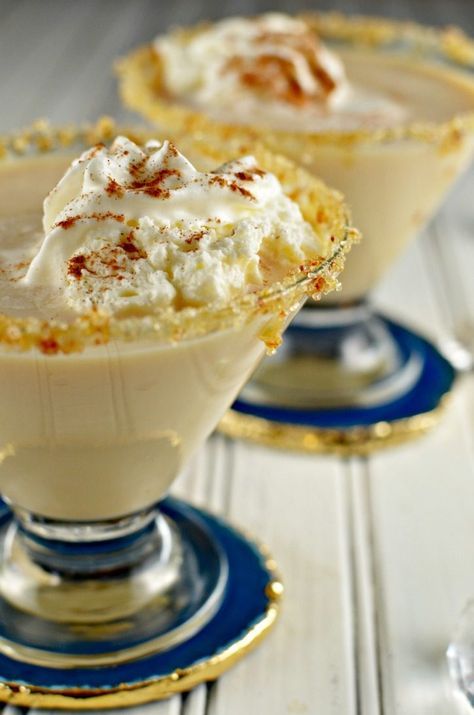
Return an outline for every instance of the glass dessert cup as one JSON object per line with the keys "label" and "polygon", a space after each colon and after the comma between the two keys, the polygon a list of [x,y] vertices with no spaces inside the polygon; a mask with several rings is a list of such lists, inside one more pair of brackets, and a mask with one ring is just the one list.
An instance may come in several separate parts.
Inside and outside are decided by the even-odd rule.
{"label": "glass dessert cup", "polygon": [[[395,325],[377,313],[369,299],[370,292],[434,212],[450,187],[470,163],[474,147],[474,82],[470,73],[474,65],[472,43],[457,30],[437,31],[412,24],[328,14],[312,14],[304,16],[326,45],[342,57],[350,80],[367,79],[376,86],[385,72],[388,85],[398,87],[397,62],[416,68],[423,67],[429,80],[444,83],[449,110],[434,121],[414,121],[386,128],[363,127],[352,131],[331,130],[314,133],[232,124],[172,99],[163,91],[159,60],[151,47],[142,47],[119,63],[120,90],[125,104],[159,125],[222,137],[242,131],[285,154],[344,193],[365,240],[349,257],[342,281],[342,291],[315,305],[308,302],[285,336],[284,348],[275,356],[264,360],[245,388],[233,414],[224,421],[224,429],[231,434],[251,436],[259,431],[262,441],[314,450],[367,448],[421,432],[434,421],[426,413],[434,413],[454,380],[451,368],[429,344],[419,343],[417,334]],[[424,379],[429,363],[445,375],[434,389],[432,402],[412,398]],[[268,425],[247,422],[253,417],[301,427],[299,436],[295,432],[285,441],[281,425],[272,437]],[[376,432],[379,423],[391,424],[395,428]],[[405,412],[394,409],[403,399],[407,405]]]}
{"label": "glass dessert cup", "polygon": [[[229,583],[229,562],[222,547],[201,518],[184,514],[182,509],[160,503],[191,453],[206,439],[264,353],[265,346],[276,347],[281,333],[307,297],[333,287],[353,237],[341,198],[315,181],[314,188],[328,205],[336,239],[328,256],[262,291],[245,294],[230,305],[117,318],[92,310],[69,324],[12,315],[0,316],[0,426],[1,444],[0,491],[11,510],[0,521],[0,652],[8,658],[49,668],[85,668],[120,664],[171,648],[200,632],[219,611]],[[92,128],[53,130],[43,126],[3,140],[0,167],[0,220],[10,222],[18,216],[35,226],[42,200],[82,147],[107,141],[118,132],[112,123],[105,121]],[[262,165],[292,184],[302,203],[311,192],[294,167],[262,149]],[[218,149],[187,139],[188,154],[204,164],[217,159]],[[132,138],[148,139],[147,132],[120,130]],[[246,640],[258,639],[256,630]]]}

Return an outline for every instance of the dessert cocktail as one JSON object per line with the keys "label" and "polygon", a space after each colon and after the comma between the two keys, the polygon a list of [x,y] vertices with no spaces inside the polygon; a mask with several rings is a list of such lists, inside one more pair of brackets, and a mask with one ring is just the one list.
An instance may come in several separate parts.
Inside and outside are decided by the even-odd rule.
{"label": "dessert cocktail", "polygon": [[[353,235],[341,198],[287,161],[261,148],[218,168],[220,149],[182,137],[179,150],[170,142],[147,141],[144,133],[118,137],[110,145],[111,128],[95,134],[92,147],[88,132],[35,131],[6,140],[0,168],[0,428],[1,444],[0,491],[15,515],[2,522],[0,569],[0,652],[11,658],[50,668],[87,668],[129,661],[183,643],[203,628],[221,607],[230,574],[225,552],[203,525],[178,511],[156,507],[195,447],[207,437],[262,355],[265,345],[276,348],[281,332],[307,296],[333,288]],[[313,218],[314,204],[325,210],[325,220]],[[235,143],[236,157],[246,153],[244,145]]]}
{"label": "dessert cocktail", "polygon": [[[474,82],[468,71],[474,64],[473,44],[457,30],[436,31],[406,23],[328,15],[309,15],[293,18],[279,13],[247,18],[235,18],[174,31],[135,51],[118,65],[124,101],[159,125],[229,137],[238,129],[291,157],[344,192],[365,240],[350,256],[341,291],[310,310],[303,310],[285,340],[285,348],[272,359],[264,361],[244,392],[241,406],[250,414],[271,416],[273,407],[307,426],[340,428],[339,433],[380,420],[391,421],[395,403],[420,385],[426,356],[410,344],[410,337],[373,312],[366,296],[433,213],[449,187],[470,162],[474,146]],[[422,404],[407,400],[406,416],[423,410]]]}

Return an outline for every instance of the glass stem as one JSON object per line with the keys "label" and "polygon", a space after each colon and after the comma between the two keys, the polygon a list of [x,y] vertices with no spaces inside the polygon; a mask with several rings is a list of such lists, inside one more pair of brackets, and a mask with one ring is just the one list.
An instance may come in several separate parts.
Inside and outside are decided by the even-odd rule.
{"label": "glass stem", "polygon": [[[167,569],[171,560],[179,560],[180,544],[167,519],[154,507],[123,518],[98,522],[61,522],[45,518],[22,510],[14,509],[15,518],[9,527],[4,541],[0,575],[0,595],[17,609],[48,620],[74,623],[107,622],[133,614],[149,603],[168,580]],[[98,600],[107,606],[98,610]]]}
{"label": "glass stem", "polygon": [[16,542],[16,548],[23,550],[27,558],[41,568],[77,578],[90,578],[136,566],[145,560],[150,553],[156,554],[162,551],[169,539],[169,530],[164,519],[157,508],[153,507],[127,517],[99,522],[61,522],[43,517],[21,510],[13,510],[17,521],[11,527],[10,541]]}

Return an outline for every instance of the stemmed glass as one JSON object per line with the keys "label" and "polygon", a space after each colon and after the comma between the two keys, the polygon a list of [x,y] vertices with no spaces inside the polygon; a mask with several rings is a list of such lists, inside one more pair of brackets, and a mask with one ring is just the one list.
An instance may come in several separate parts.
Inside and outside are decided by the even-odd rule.
{"label": "stemmed glass", "polygon": [[[225,525],[178,501],[162,500],[191,453],[204,441],[263,355],[265,345],[275,348],[282,332],[308,295],[333,288],[355,232],[348,227],[345,209],[339,197],[324,186],[301,175],[289,162],[276,160],[267,150],[255,150],[264,167],[275,171],[302,204],[312,190],[326,206],[335,240],[328,255],[317,264],[300,267],[294,275],[258,293],[247,293],[227,307],[114,318],[94,310],[69,323],[20,317],[14,311],[0,317],[0,424],[1,446],[0,491],[10,510],[2,508],[0,523],[0,658],[3,669],[19,671],[15,661],[26,663],[26,685],[35,667],[69,670],[73,675],[81,668],[114,667],[187,643],[199,636],[217,648],[222,627],[218,615],[234,579],[241,579],[226,549],[234,537]],[[118,129],[108,120],[88,129],[38,127],[3,140],[3,159],[0,163],[0,231],[39,230],[41,200],[84,146],[108,141],[119,132],[142,141],[150,137],[145,131]],[[258,597],[265,601],[261,624],[249,621],[245,647],[258,640],[275,617],[268,604],[278,589],[270,581]],[[180,146],[195,161],[219,163],[217,146],[183,137]],[[235,645],[212,662],[214,677],[226,659],[232,663],[238,650]],[[171,686],[184,688],[190,680],[171,675]],[[242,604],[232,604],[233,617],[240,614]],[[210,676],[200,669],[192,682]],[[252,592],[244,586],[244,601]]]}
{"label": "stemmed glass", "polygon": [[[274,444],[313,450],[365,451],[424,431],[436,421],[443,398],[453,385],[455,372],[439,351],[419,334],[378,313],[368,298],[372,289],[430,217],[459,174],[468,166],[474,150],[474,83],[468,71],[474,66],[474,45],[458,30],[443,31],[390,20],[312,13],[302,17],[345,62],[348,75],[364,86],[384,58],[410,63],[414,70],[421,67],[427,78],[441,77],[460,92],[448,95],[453,103],[436,122],[415,117],[402,124],[386,128],[363,127],[356,131],[329,130],[315,133],[277,130],[261,126],[230,126],[188,105],[174,101],[160,87],[159,61],[151,46],[142,47],[120,62],[118,70],[122,97],[127,105],[161,126],[173,127],[224,138],[241,131],[264,142],[274,150],[284,153],[343,192],[365,239],[351,254],[343,278],[341,291],[315,305],[309,301],[286,334],[283,348],[274,357],[264,360],[221,425],[225,432]],[[400,82],[395,64],[386,68],[389,90]],[[412,290],[414,286],[400,286],[400,290]]]}

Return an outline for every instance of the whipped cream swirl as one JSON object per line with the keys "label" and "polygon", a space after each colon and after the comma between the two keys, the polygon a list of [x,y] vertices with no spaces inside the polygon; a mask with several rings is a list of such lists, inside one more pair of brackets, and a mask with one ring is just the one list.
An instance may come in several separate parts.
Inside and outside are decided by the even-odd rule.
{"label": "whipped cream swirl", "polygon": [[116,313],[141,312],[164,307],[178,308],[228,302],[238,295],[280,278],[303,261],[317,257],[321,252],[321,244],[310,225],[304,221],[298,206],[286,196],[275,176],[258,168],[253,157],[244,157],[208,173],[199,172],[170,142],[149,142],[143,148],[124,137],[118,137],[109,148],[99,145],[87,151],[75,161],[44,202],[44,239],[23,280],[26,284],[53,287],[64,293],[67,303],[78,312],[98,306]]}
{"label": "whipped cream swirl", "polygon": [[314,32],[301,20],[277,13],[270,13],[252,18],[231,18],[216,23],[208,29],[204,28],[189,36],[178,33],[156,38],[153,46],[162,59],[165,84],[172,95],[189,100],[200,106],[225,104],[231,95],[234,99],[250,94],[290,105],[301,106],[315,103],[333,107],[343,100],[348,87],[342,62],[321,43]]}
{"label": "whipped cream swirl", "polygon": [[225,19],[208,26],[177,30],[155,39],[154,48],[159,68],[159,82],[164,91],[164,96],[201,111],[215,120],[238,125],[250,125],[287,132],[316,133],[322,131],[349,131],[397,125],[407,120],[409,111],[400,98],[399,88],[389,85],[373,86],[363,72],[343,63],[342,58],[328,49],[318,38],[314,29],[305,20],[278,13],[270,13],[254,17]]}

